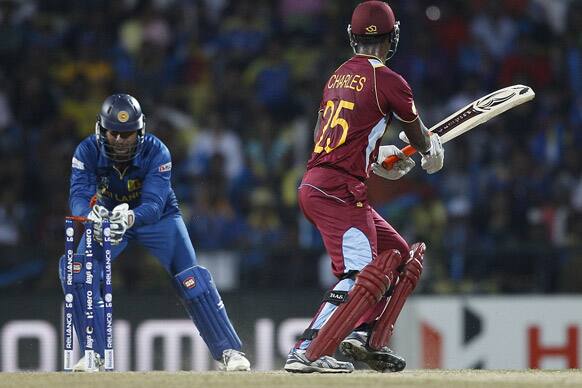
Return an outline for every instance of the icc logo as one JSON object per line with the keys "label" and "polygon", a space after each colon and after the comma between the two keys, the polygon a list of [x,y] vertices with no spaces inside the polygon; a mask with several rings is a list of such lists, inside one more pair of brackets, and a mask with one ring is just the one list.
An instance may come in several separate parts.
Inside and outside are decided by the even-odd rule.
{"label": "icc logo", "polygon": [[371,25],[365,28],[367,34],[373,34],[377,33],[377,26],[375,25]]}

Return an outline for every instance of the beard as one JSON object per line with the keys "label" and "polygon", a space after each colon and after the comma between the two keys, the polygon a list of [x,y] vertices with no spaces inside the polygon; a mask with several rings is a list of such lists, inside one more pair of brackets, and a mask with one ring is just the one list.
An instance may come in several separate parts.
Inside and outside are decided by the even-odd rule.
{"label": "beard", "polygon": [[108,144],[105,149],[108,150],[108,156],[113,160],[117,162],[127,162],[133,159],[136,152],[137,146],[137,142],[132,144],[114,144],[112,145]]}

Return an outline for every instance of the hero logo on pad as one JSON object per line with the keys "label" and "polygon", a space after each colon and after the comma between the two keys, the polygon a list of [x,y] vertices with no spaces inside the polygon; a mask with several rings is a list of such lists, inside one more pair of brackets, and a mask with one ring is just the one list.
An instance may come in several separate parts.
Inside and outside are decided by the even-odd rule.
{"label": "hero logo on pad", "polygon": [[170,171],[172,167],[172,163],[170,162],[167,163],[160,166],[159,167],[159,172],[165,172]]}
{"label": "hero logo on pad", "polygon": [[191,276],[191,277],[186,278],[183,282],[183,284],[186,288],[191,289],[195,287],[196,287],[196,283],[195,278]]}
{"label": "hero logo on pad", "polygon": [[79,262],[74,262],[73,265],[73,272],[77,274],[81,272],[82,266],[83,265]]}

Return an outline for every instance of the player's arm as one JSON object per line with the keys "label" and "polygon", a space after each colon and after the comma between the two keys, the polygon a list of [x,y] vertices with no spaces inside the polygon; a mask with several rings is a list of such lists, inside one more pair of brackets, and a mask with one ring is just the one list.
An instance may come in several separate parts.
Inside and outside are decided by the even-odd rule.
{"label": "player's arm", "polygon": [[110,220],[111,234],[111,242],[115,245],[121,242],[126,231],[134,226],[138,226],[152,224],[160,219],[171,187],[170,179],[171,177],[171,159],[169,151],[164,145],[159,154],[151,160],[148,167],[149,169],[145,177],[141,193],[141,205],[131,210],[126,202],[115,207],[111,212]]}
{"label": "player's arm", "polygon": [[96,167],[96,154],[86,140],[80,144],[77,148],[72,159],[72,164],[70,184],[69,204],[72,215],[77,216],[86,217],[93,222],[94,234],[94,238],[101,243],[102,240],[102,231],[101,222],[109,216],[109,211],[104,207],[100,205],[92,203],[96,191],[97,181],[97,177],[95,171]]}
{"label": "player's arm", "polygon": [[412,90],[404,78],[395,73],[385,72],[380,73],[380,84],[382,87],[379,92],[382,100],[386,101],[387,104],[386,111],[391,110],[397,119],[401,122],[404,132],[407,136],[411,145],[421,152],[427,152],[430,147],[429,133],[422,121],[415,106]]}
{"label": "player's arm", "polygon": [[72,159],[72,164],[69,195],[69,205],[72,215],[86,217],[92,211],[90,203],[92,198],[96,191],[97,179],[95,171],[95,156],[92,155],[90,147],[83,141],[77,148]]}
{"label": "player's arm", "polygon": [[[403,123],[403,132],[401,132],[400,137],[402,140],[410,144],[416,149],[422,153],[421,166],[427,173],[431,174],[440,170],[444,163],[444,150],[439,135],[435,133],[430,133],[419,118],[415,122]],[[410,137],[414,137],[414,140]]]}
{"label": "player's arm", "polygon": [[405,134],[411,145],[420,152],[424,154],[430,149],[430,143],[429,132],[419,116],[417,116],[417,119],[411,122],[402,122],[402,127]]}
{"label": "player's arm", "polygon": [[318,130],[320,127],[321,120],[323,112],[323,111],[321,108],[318,112],[317,121],[313,132],[314,138],[314,142],[317,142],[318,136]]}
{"label": "player's arm", "polygon": [[412,91],[410,87],[403,77],[393,72],[382,72],[382,87],[381,91],[382,101],[386,101],[388,107],[402,123],[404,131],[401,139],[409,143],[423,154],[422,159],[421,166],[427,173],[431,174],[441,169],[444,162],[444,150],[438,135],[429,133],[418,114],[414,101]]}
{"label": "player's arm", "polygon": [[147,173],[143,183],[141,198],[141,204],[133,210],[135,217],[135,226],[151,224],[160,219],[165,206],[168,195],[171,189],[171,170],[172,164],[169,150],[164,146],[159,155],[151,160],[148,173]]}

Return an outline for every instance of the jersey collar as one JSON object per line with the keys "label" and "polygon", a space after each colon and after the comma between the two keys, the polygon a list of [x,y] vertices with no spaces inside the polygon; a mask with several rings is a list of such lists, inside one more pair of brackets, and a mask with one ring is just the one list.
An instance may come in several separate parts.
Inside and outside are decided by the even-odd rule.
{"label": "jersey collar", "polygon": [[371,58],[379,60],[382,64],[383,63],[385,62],[383,61],[379,58],[377,56],[365,54],[359,53],[354,56],[359,57]]}

